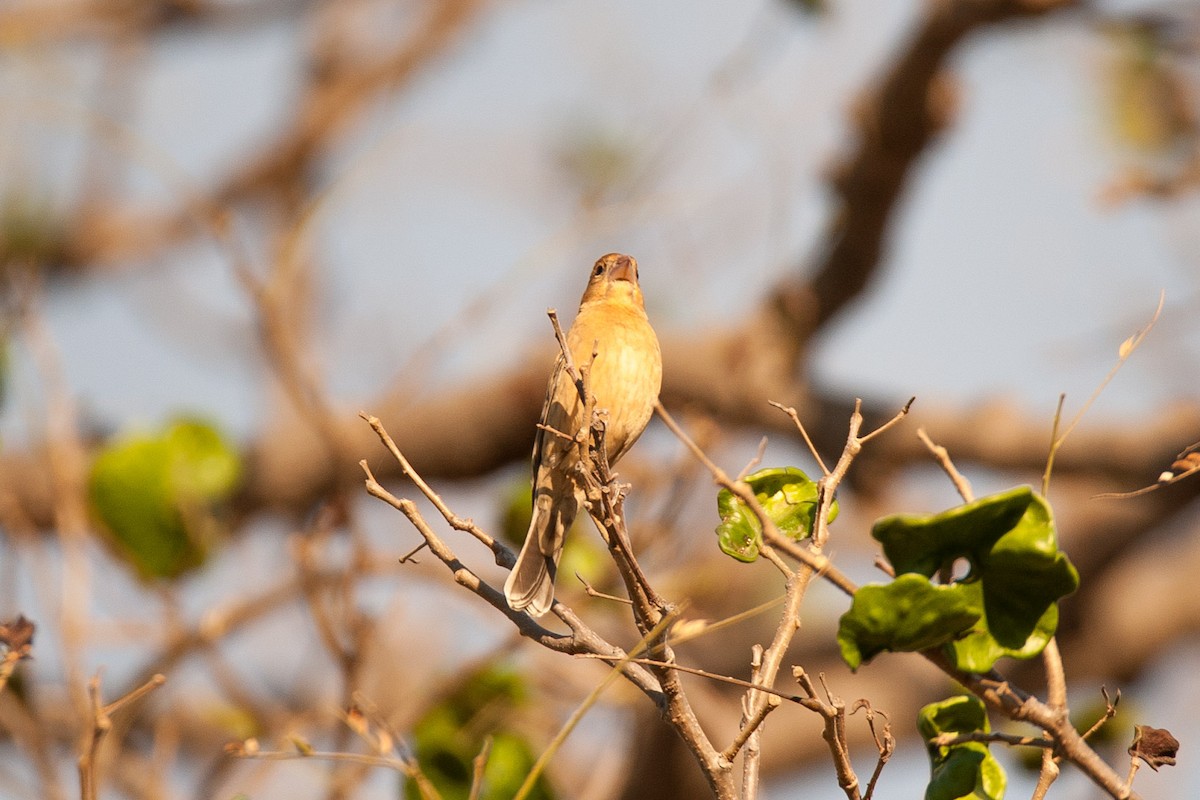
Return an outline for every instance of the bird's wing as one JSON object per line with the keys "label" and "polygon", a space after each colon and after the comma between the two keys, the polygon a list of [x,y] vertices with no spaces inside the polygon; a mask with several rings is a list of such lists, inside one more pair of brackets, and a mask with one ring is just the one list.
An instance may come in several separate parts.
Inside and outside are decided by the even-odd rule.
{"label": "bird's wing", "polygon": [[[560,382],[570,383],[570,377],[567,372],[564,358],[560,354],[555,363],[554,368],[547,386],[547,391],[539,421],[540,425],[544,425],[566,433],[573,433],[567,429],[570,415],[562,405],[559,388]],[[557,462],[558,453],[562,449],[547,441],[558,437],[539,426],[536,430],[532,458],[531,478],[535,484],[539,467],[552,466],[546,459]]]}

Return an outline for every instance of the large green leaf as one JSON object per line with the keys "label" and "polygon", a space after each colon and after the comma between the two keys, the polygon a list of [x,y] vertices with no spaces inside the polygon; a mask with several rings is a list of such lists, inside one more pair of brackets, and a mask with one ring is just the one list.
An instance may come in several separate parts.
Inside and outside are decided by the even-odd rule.
{"label": "large green leaf", "polygon": [[925,794],[926,800],[998,800],[1003,797],[1006,789],[1006,774],[984,743],[968,742],[952,745],[935,745],[932,740],[944,733],[988,733],[990,729],[983,703],[973,696],[962,695],[925,706],[918,714],[918,728],[925,741],[931,766],[931,779]]}
{"label": "large green leaf", "polygon": [[994,634],[992,623],[986,615],[984,598],[985,590],[982,580],[956,584],[950,587],[958,591],[971,608],[980,611],[980,616],[976,623],[963,635],[946,644],[946,651],[957,668],[967,672],[979,673],[988,672],[1001,657],[1028,659],[1039,654],[1054,634],[1058,619],[1057,605],[1051,602],[1032,628],[1010,646],[1003,644]]}
{"label": "large green leaf", "polygon": [[[996,543],[986,555],[981,571],[984,591],[983,596],[989,631],[1001,645],[1010,648],[1022,648],[1026,640],[1044,621],[1049,608],[1060,598],[1077,590],[1079,581],[1078,574],[1066,555],[1059,550],[1050,508],[1043,498],[1035,494],[1018,523]],[[1052,636],[1054,624],[1049,628]]]}
{"label": "large green leaf", "polygon": [[[962,608],[977,613],[974,622],[941,641],[957,667],[970,672],[987,672],[1000,657],[1030,658],[1040,653],[1055,631],[1058,619],[1056,601],[1078,588],[1078,575],[1066,556],[1058,548],[1052,515],[1047,502],[1027,487],[1016,488],[934,515],[896,515],[879,520],[872,530],[901,577],[896,579],[930,578],[959,559],[965,559],[971,567],[967,575],[940,589],[953,595],[960,616],[946,621],[948,625],[962,618]],[[874,642],[878,649],[907,650],[908,637],[898,628],[892,631],[878,630]]]}
{"label": "large green leaf", "polygon": [[[817,484],[799,469],[792,467],[761,469],[744,479],[754,492],[757,499],[780,532],[796,541],[811,535],[814,526],[818,495]],[[726,488],[718,493],[718,511],[722,521],[716,528],[720,549],[733,558],[746,562],[757,560],[762,544],[762,525],[750,507]],[[836,500],[830,508],[830,521],[836,518],[838,510]]]}
{"label": "large green leaf", "polygon": [[98,453],[90,469],[88,490],[90,506],[120,556],[132,565],[143,578],[172,578],[202,563],[218,531],[217,516],[220,506],[232,495],[242,473],[238,454],[211,425],[195,420],[179,420],[156,434],[128,436],[109,443]]}
{"label": "large green leaf", "polygon": [[844,659],[852,670],[882,651],[919,651],[947,643],[976,624],[982,613],[956,586],[935,586],[924,576],[906,573],[888,584],[874,584],[863,586],[855,593],[850,608],[839,620],[838,641]]}
{"label": "large green leaf", "polygon": [[872,536],[883,544],[884,553],[898,574],[912,572],[931,577],[960,557],[966,557],[977,563],[997,540],[1013,529],[1025,512],[1033,497],[1030,487],[1019,487],[1008,491],[982,498],[937,514],[927,515],[898,514],[882,518],[873,525]]}

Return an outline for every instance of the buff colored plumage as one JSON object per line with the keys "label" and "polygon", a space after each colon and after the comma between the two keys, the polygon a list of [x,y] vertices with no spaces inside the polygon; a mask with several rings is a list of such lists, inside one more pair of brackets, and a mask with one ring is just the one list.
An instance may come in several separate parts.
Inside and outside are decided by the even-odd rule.
{"label": "buff colored plumage", "polygon": [[[596,399],[596,408],[607,410],[606,447],[610,464],[615,464],[640,436],[649,421],[661,386],[661,357],[658,341],[645,313],[636,260],[628,255],[607,254],[595,263],[577,315],[565,338],[577,368],[590,363],[594,345],[597,354],[589,372],[588,387]],[[550,609],[554,599],[554,578],[565,537],[583,501],[570,473],[579,459],[572,444],[540,428],[536,435],[533,456],[533,516],[526,540],[504,587],[509,607],[540,617]],[[560,353],[550,379],[541,424],[573,436],[583,424],[583,406]]]}

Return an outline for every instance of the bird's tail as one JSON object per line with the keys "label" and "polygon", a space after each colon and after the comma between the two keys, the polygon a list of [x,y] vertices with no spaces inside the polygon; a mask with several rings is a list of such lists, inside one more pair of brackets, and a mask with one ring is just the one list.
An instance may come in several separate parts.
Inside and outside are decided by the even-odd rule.
{"label": "bird's tail", "polygon": [[569,496],[542,508],[535,508],[527,536],[515,563],[505,583],[504,591],[508,605],[515,611],[525,610],[532,616],[539,617],[547,614],[554,600],[554,581],[566,531],[574,520],[575,505],[573,496]]}
{"label": "bird's tail", "polygon": [[542,554],[536,543],[537,535],[531,531],[522,548],[516,562],[505,583],[505,595],[509,606],[516,611],[526,610],[533,616],[540,617],[548,612],[554,600],[554,577],[557,565],[553,557]]}

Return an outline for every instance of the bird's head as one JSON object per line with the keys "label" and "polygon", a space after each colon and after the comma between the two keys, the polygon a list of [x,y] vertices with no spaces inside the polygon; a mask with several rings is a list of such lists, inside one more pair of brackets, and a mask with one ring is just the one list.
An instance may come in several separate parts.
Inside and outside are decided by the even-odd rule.
{"label": "bird's head", "polygon": [[610,253],[597,260],[593,266],[588,284],[581,301],[581,306],[601,300],[635,305],[639,309],[644,307],[643,298],[638,281],[638,267],[636,259],[631,256],[617,253]]}

